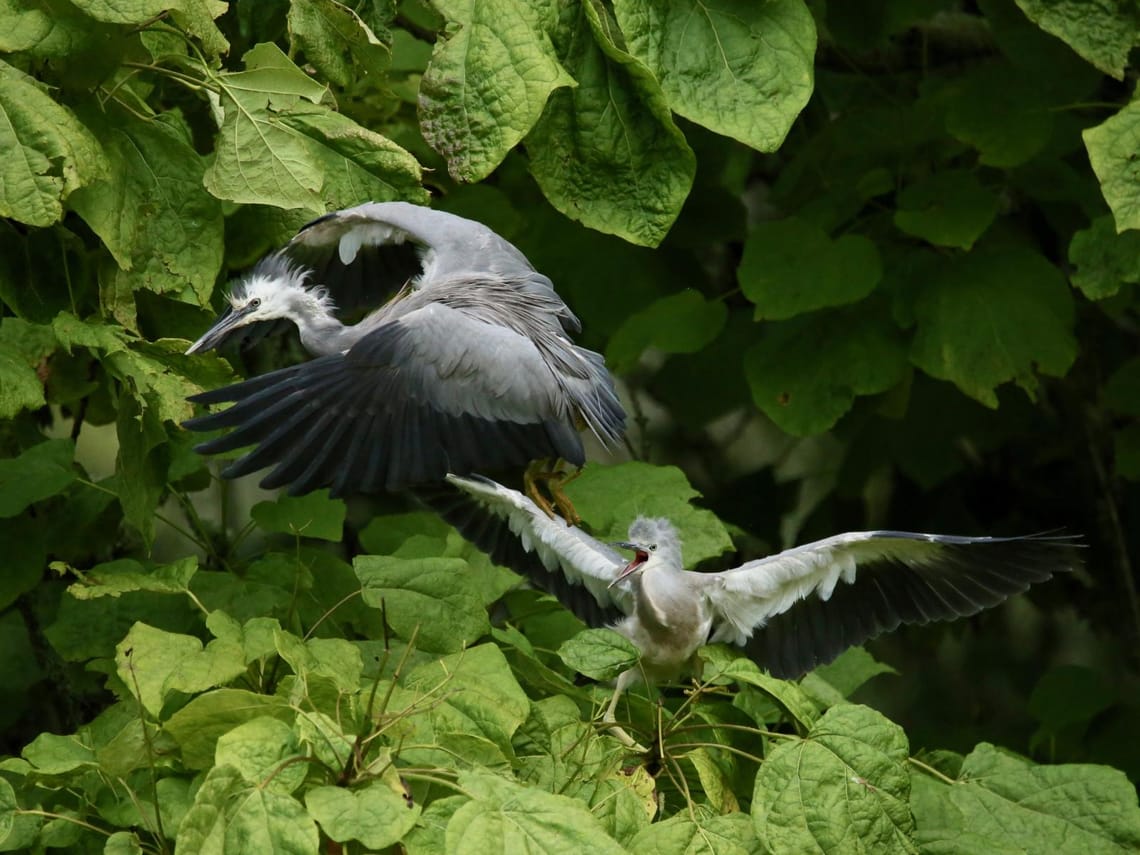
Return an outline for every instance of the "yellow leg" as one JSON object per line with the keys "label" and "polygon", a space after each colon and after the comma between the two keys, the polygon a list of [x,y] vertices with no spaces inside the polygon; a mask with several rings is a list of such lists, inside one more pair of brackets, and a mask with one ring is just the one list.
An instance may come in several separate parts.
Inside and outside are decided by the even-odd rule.
{"label": "yellow leg", "polygon": [[555,519],[555,511],[549,500],[542,494],[538,482],[545,479],[546,472],[543,466],[543,461],[533,461],[527,467],[524,473],[524,492],[551,519]]}

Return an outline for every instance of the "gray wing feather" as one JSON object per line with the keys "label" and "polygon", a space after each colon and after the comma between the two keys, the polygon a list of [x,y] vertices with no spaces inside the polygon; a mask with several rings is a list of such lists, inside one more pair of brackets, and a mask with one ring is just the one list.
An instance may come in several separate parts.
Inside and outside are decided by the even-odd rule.
{"label": "gray wing feather", "polygon": [[1007,538],[969,537],[890,531],[850,532],[798,547],[719,573],[700,575],[702,587],[716,616],[713,639],[744,645],[777,676],[794,677],[837,656],[842,650],[906,623],[924,623],[972,615],[1059,573],[1081,565],[1074,538],[1042,536]]}

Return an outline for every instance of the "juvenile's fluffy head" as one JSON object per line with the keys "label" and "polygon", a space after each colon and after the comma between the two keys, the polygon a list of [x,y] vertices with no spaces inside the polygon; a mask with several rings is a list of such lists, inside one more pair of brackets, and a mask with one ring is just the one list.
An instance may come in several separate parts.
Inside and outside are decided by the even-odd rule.
{"label": "juvenile's fluffy head", "polygon": [[670,521],[664,518],[651,518],[640,516],[631,523],[628,532],[629,542],[643,547],[650,552],[662,551],[670,552],[680,555],[681,549],[681,542],[676,530]]}

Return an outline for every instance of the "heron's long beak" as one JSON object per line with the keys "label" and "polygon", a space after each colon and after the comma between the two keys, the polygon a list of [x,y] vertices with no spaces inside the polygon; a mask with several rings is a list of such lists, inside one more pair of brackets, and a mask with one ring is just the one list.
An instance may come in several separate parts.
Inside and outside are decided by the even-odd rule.
{"label": "heron's long beak", "polygon": [[228,307],[215,322],[212,327],[187,349],[186,355],[207,351],[219,347],[231,333],[245,324],[245,319],[250,310],[246,309],[235,311],[232,307]]}
{"label": "heron's long beak", "polygon": [[641,567],[648,559],[648,554],[643,548],[635,544],[626,542],[614,542],[613,546],[634,551],[634,557],[610,583],[607,588],[613,587]]}

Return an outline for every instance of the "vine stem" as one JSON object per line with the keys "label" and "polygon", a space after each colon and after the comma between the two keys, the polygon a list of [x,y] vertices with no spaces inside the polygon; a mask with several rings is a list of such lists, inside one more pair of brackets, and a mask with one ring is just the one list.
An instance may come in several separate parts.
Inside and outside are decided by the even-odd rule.
{"label": "vine stem", "polygon": [[908,762],[923,771],[929,775],[938,779],[949,785],[955,785],[961,782],[946,775],[933,767],[914,757],[907,757]]}

